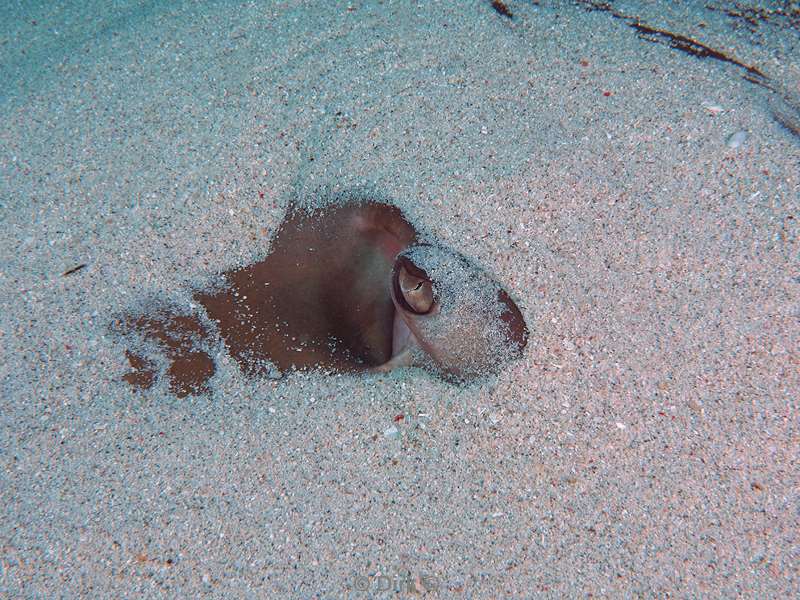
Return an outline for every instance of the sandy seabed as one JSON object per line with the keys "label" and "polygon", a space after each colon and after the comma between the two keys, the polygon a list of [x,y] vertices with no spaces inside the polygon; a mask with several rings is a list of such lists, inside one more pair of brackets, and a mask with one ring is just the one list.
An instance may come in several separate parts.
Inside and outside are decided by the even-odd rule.
{"label": "sandy seabed", "polygon": [[[733,65],[691,56],[642,39],[619,19],[566,2],[507,2],[514,19],[502,16],[486,2],[119,2],[61,8],[45,3],[0,9],[0,197],[3,227],[0,275],[0,462],[0,593],[13,597],[376,597],[418,592],[445,598],[564,596],[790,597],[800,593],[798,405],[800,394],[799,139],[770,116],[766,90],[745,81]],[[178,400],[164,386],[139,394],[119,380],[127,370],[123,342],[108,329],[113,316],[156,299],[188,307],[192,287],[208,284],[219,272],[262,258],[289,202],[315,204],[324,193],[366,189],[399,205],[418,227],[487,268],[518,299],[532,333],[526,356],[493,379],[461,388],[416,369],[368,376],[297,374],[278,380],[246,379],[220,346],[212,394]],[[788,89],[800,94],[799,33],[781,21],[765,21],[752,30],[702,2],[614,4],[656,27],[688,34],[762,68]],[[748,136],[737,148],[727,142],[739,130]]]}

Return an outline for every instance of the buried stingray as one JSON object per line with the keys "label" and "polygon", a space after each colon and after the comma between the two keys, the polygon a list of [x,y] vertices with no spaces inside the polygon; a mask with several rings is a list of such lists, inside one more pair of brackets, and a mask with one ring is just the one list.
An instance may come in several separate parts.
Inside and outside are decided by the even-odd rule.
{"label": "buried stingray", "polygon": [[382,203],[353,200],[309,212],[291,207],[273,240],[268,255],[260,262],[224,273],[221,288],[193,293],[194,300],[202,306],[217,331],[212,335],[199,316],[172,309],[154,309],[143,315],[126,315],[115,324],[131,341],[138,336],[140,349],[125,351],[133,371],[123,377],[132,387],[149,388],[156,382],[160,369],[165,371],[171,391],[179,397],[205,392],[216,367],[210,353],[217,333],[245,375],[273,375],[295,369],[320,369],[338,372],[387,371],[400,366],[423,366],[449,379],[467,381],[499,370],[505,363],[522,355],[529,334],[519,308],[497,282],[457,252],[419,241],[416,231],[397,207]]}

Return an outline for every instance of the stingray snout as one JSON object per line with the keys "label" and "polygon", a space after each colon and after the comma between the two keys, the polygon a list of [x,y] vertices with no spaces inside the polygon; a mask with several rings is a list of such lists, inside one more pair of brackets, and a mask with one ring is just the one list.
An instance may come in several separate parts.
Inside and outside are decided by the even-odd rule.
{"label": "stingray snout", "polygon": [[506,292],[482,270],[454,251],[433,245],[419,244],[411,246],[396,257],[392,272],[391,295],[396,309],[392,358],[385,367],[390,368],[404,365],[432,363],[435,368],[456,379],[470,379],[499,370],[503,364],[521,355],[527,343],[528,333],[521,311]]}

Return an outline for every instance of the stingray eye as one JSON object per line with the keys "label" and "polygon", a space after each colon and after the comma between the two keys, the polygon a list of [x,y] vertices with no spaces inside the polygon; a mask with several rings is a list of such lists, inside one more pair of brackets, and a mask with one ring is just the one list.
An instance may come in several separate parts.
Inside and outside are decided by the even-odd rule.
{"label": "stingray eye", "polygon": [[429,312],[433,303],[433,292],[431,282],[426,279],[423,279],[410,274],[405,269],[401,269],[399,275],[399,281],[402,297],[415,313],[422,314]]}
{"label": "stingray eye", "polygon": [[422,315],[429,313],[435,301],[432,283],[428,278],[426,273],[414,265],[411,261],[404,257],[400,257],[395,266],[393,280],[394,294],[397,301],[403,309],[415,314]]}

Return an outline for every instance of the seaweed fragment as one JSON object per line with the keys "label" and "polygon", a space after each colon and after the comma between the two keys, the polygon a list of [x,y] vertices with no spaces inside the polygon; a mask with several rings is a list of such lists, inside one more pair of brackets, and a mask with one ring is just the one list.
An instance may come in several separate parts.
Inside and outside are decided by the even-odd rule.
{"label": "seaweed fragment", "polygon": [[720,51],[714,49],[698,41],[683,35],[677,34],[664,30],[647,26],[637,20],[628,24],[638,31],[642,39],[656,43],[665,43],[671,47],[699,58],[710,58],[735,65],[756,76],[765,77],[764,73],[754,66],[742,62]]}
{"label": "seaweed fragment", "polygon": [[513,20],[513,14],[506,4],[500,0],[492,0],[491,3],[492,8],[500,15],[508,18]]}
{"label": "seaweed fragment", "polygon": [[706,4],[705,8],[712,11],[723,13],[734,21],[734,28],[743,26],[752,33],[757,32],[762,23],[769,23],[781,27],[792,29],[800,29],[800,6],[797,2],[787,1],[782,5],[768,7],[754,6],[741,2],[724,3],[720,2]]}
{"label": "seaweed fragment", "polygon": [[62,276],[68,276],[76,273],[80,271],[85,268],[88,264],[81,264],[68,270],[63,273],[62,272]]}
{"label": "seaweed fragment", "polygon": [[641,21],[638,17],[615,10],[610,3],[594,0],[576,0],[577,4],[583,6],[585,10],[607,12],[615,18],[623,21],[638,32],[640,38],[650,42],[664,44],[698,58],[709,58],[734,65],[757,77],[766,78],[765,74],[755,66],[747,64],[739,60],[690,37],[647,25]]}

